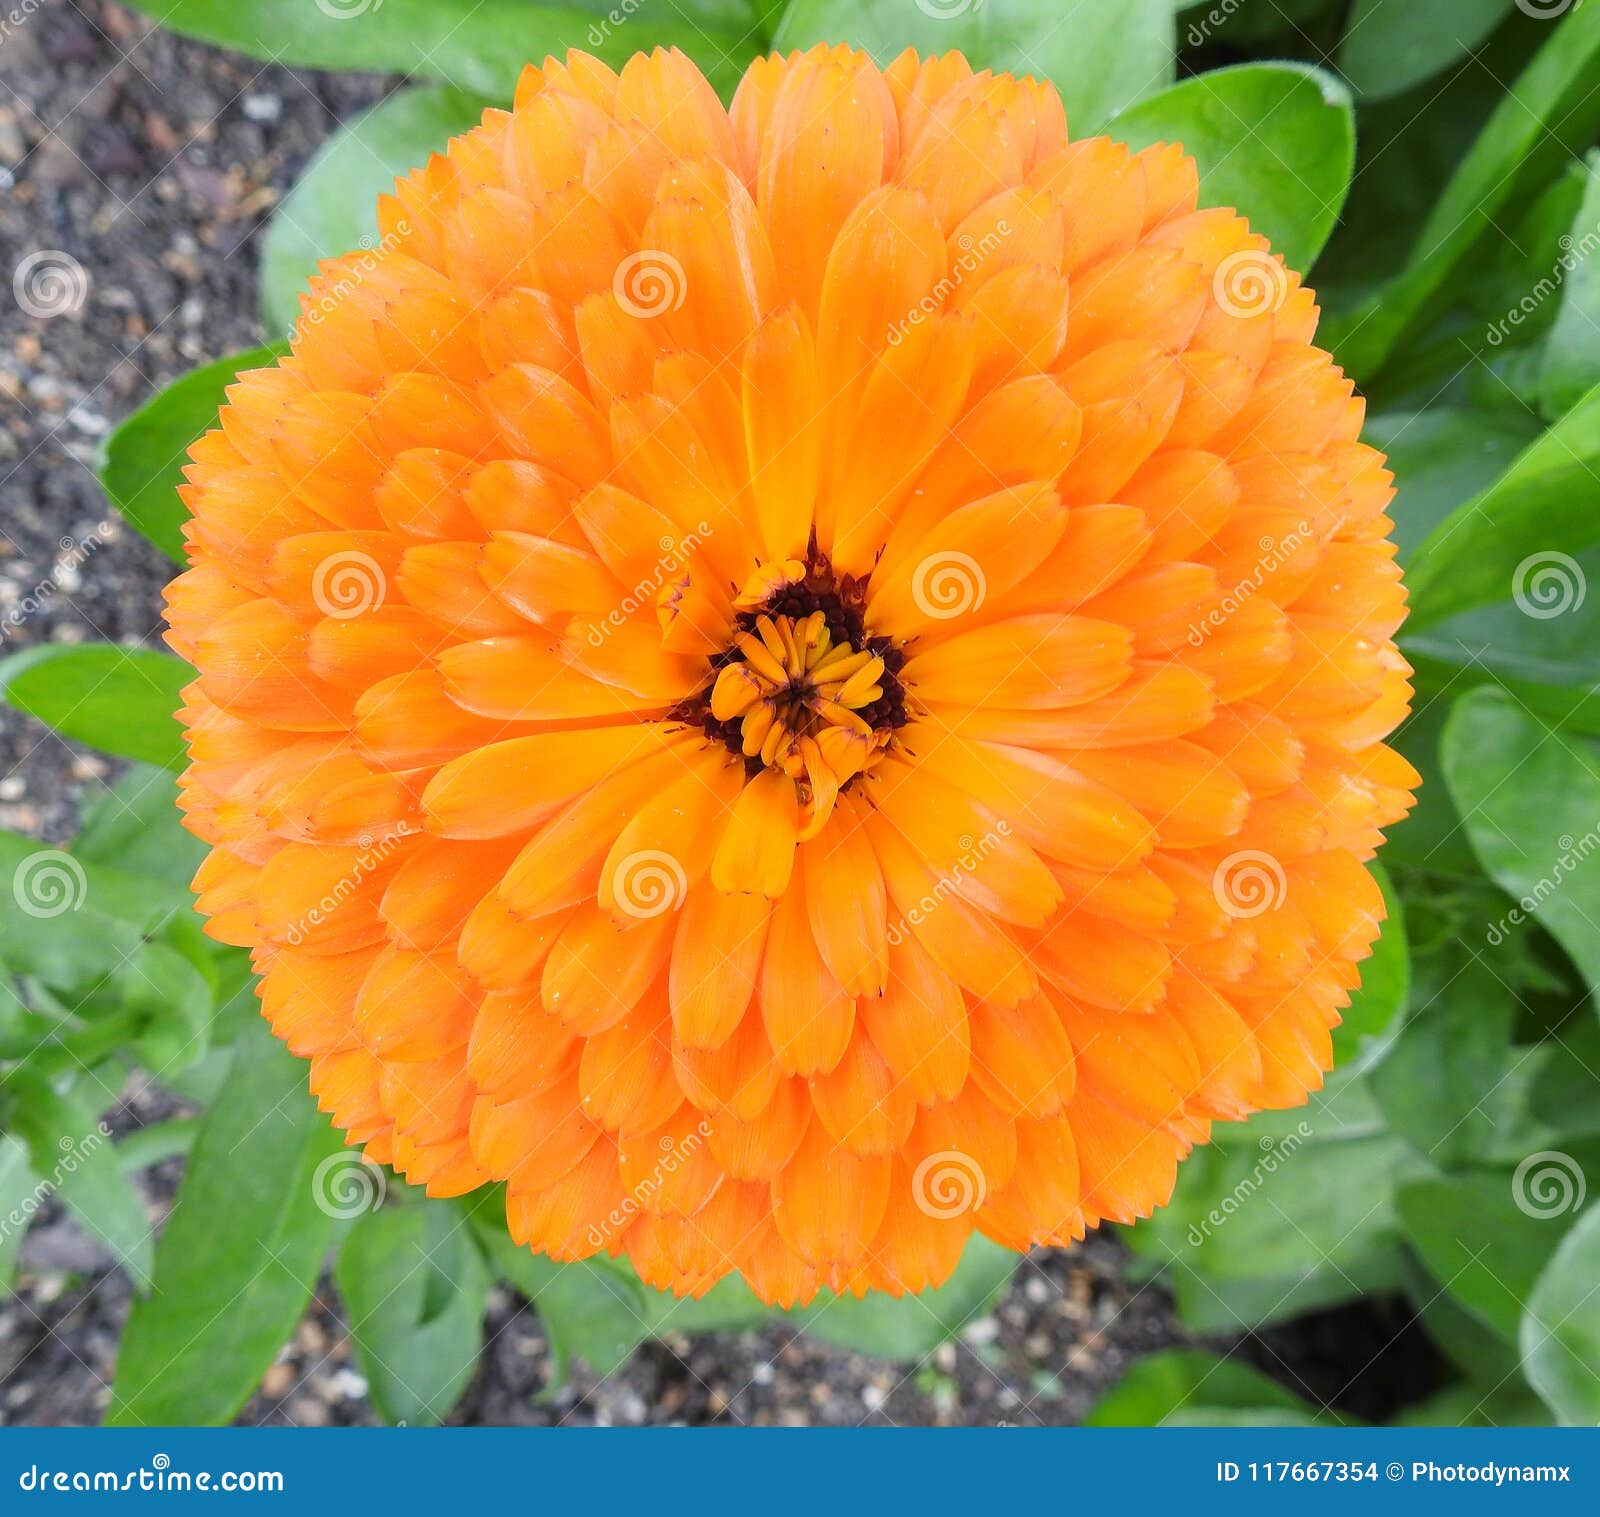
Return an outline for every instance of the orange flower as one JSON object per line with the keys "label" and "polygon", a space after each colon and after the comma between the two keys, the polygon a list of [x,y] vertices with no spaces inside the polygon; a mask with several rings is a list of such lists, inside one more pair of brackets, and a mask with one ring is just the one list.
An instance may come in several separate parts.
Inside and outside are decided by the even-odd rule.
{"label": "orange flower", "polygon": [[754,64],[728,111],[685,57],[657,52],[613,73],[582,53],[526,72],[512,112],[494,111],[383,201],[379,247],[323,266],[287,359],[241,379],[189,469],[191,568],[170,588],[171,643],[201,670],[186,699],[188,823],[214,848],[196,883],[214,935],[254,950],[266,1013],[351,1141],[439,1196],[505,1180],[514,1237],[559,1259],[625,1252],[647,1282],[694,1294],[735,1270],[767,1301],[804,1301],[818,1289],[916,1291],[947,1278],[973,1228],[1017,1250],[1149,1213],[1213,1122],[1300,1102],[1331,1064],[1330,1037],[1385,912],[1364,862],[1408,804],[1416,774],[1383,743],[1409,701],[1383,458],[1358,442],[1363,406],[1314,337],[1314,299],[1232,212],[1196,210],[1196,169],[1180,150],[1071,139],[1054,89],[907,53],[887,70],[838,47]]}

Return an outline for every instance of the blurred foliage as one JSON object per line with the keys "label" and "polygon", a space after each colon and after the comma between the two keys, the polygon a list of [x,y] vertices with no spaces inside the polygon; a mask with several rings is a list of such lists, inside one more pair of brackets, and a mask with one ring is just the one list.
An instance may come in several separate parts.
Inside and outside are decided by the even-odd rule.
{"label": "blurred foliage", "polygon": [[[1186,143],[1199,159],[1206,202],[1235,205],[1269,233],[1322,292],[1325,340],[1369,394],[1369,439],[1389,452],[1399,491],[1393,514],[1416,605],[1402,642],[1419,675],[1418,709],[1397,740],[1428,782],[1385,854],[1391,918],[1339,1040],[1340,1066],[1308,1107],[1224,1128],[1182,1168],[1172,1206],[1127,1233],[1138,1271],[1162,1276],[1198,1336],[1229,1337],[1373,1293],[1407,1297],[1458,1378],[1402,1420],[1471,1423],[1600,1420],[1600,1025],[1600,877],[1587,862],[1600,841],[1600,596],[1585,593],[1600,558],[1600,158],[1600,6],[1488,0],[1080,0],[1064,28],[1053,0],[931,7],[909,0],[694,0],[618,10],[611,0],[386,0],[379,26],[295,0],[137,0],[159,22],[216,44],[289,64],[415,76],[328,140],[280,208],[264,240],[259,308],[268,341],[283,339],[318,260],[373,244],[377,195],[511,93],[523,62],[580,45],[614,62],[655,45],[683,45],[727,96],[747,61],[769,47],[850,40],[886,61],[904,46],[964,50],[975,65],[1047,73],[1062,89],[1076,130]],[[132,763],[63,850],[0,834],[0,868],[13,886],[0,918],[0,1282],[9,1287],[26,1224],[54,1196],[120,1261],[139,1291],[121,1348],[112,1422],[216,1423],[233,1417],[294,1328],[330,1255],[377,1411],[413,1424],[444,1417],[473,1373],[489,1286],[502,1279],[536,1303],[556,1352],[608,1372],[652,1334],[749,1328],[777,1318],[735,1281],[692,1303],[652,1292],[618,1261],[558,1265],[510,1245],[497,1189],[435,1203],[340,1147],[293,1060],[259,1022],[247,956],[202,936],[187,886],[202,850],[178,825],[173,772],[182,762],[173,710],[188,667],[160,651],[82,646],[33,648],[0,662],[0,691],[17,710]],[[239,371],[274,360],[271,346],[202,367],[150,401],[107,440],[101,479],[128,522],[174,559],[182,555],[181,461]],[[1144,1359],[1095,1413],[1095,1422],[1304,1423],[1339,1420],[1236,1361],[1191,1348]],[[946,1288],[916,1300],[819,1301],[790,1324],[865,1352],[917,1359],[993,1300],[1015,1261],[980,1239]],[[200,1115],[116,1138],[100,1120],[136,1067]],[[129,1175],[182,1152],[189,1156],[175,1209],[156,1241]]]}

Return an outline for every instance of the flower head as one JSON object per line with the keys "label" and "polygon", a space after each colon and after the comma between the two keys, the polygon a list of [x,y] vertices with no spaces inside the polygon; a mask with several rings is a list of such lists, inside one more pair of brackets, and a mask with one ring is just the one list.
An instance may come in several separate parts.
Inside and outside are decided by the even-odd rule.
{"label": "flower head", "polygon": [[1054,89],[907,53],[887,69],[837,47],[755,63],[728,111],[681,54],[637,56],[617,75],[582,53],[526,72],[512,112],[494,111],[383,201],[379,249],[323,266],[286,360],[243,377],[188,470],[190,568],[169,590],[171,643],[200,669],[186,700],[188,822],[213,848],[196,884],[213,934],[253,949],[266,1012],[348,1139],[438,1196],[504,1180],[514,1237],[559,1259],[626,1252],[646,1281],[693,1294],[737,1271],[768,1301],[803,1301],[818,1289],[916,1291],[946,1278],[974,1228],[1018,1249],[1142,1215],[1168,1198],[1179,1159],[1219,1121],[1301,1101],[1331,1064],[1330,1037],[1385,912],[1365,863],[1417,779],[1383,742],[1409,701],[1383,458],[1358,441],[1363,407],[1314,336],[1313,297],[1235,214],[1197,208],[1196,169],[1180,150],[1071,139]]}

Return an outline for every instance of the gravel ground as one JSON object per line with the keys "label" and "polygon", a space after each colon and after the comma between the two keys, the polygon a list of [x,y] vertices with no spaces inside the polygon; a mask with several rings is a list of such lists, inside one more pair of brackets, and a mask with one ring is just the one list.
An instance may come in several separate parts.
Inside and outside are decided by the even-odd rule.
{"label": "gravel ground", "polygon": [[[263,340],[253,315],[256,242],[266,216],[334,124],[381,98],[391,81],[269,68],[152,30],[144,17],[102,0],[47,0],[17,26],[0,25],[0,275],[38,252],[67,252],[88,275],[88,294],[76,311],[46,320],[30,316],[0,289],[0,652],[50,641],[156,642],[165,561],[109,514],[92,466],[104,435],[148,395],[195,365]],[[505,1292],[493,1300],[485,1360],[453,1420],[477,1424],[717,1422],[960,1424],[1075,1423],[1137,1356],[1183,1340],[1164,1293],[1123,1281],[1121,1245],[1106,1235],[1067,1252],[1039,1252],[1025,1262],[997,1307],[920,1366],[869,1360],[780,1330],[652,1342],[615,1375],[599,1379],[578,1364],[566,1385],[553,1386],[549,1346],[534,1311]],[[48,1212],[26,1240],[19,1294],[0,1305],[0,1424],[95,1424],[103,1413],[129,1286],[68,1220]],[[355,1424],[373,1421],[333,1294],[325,1288],[240,1421],[251,1424]],[[115,776],[112,764],[8,713],[0,721],[0,825],[60,843],[70,836],[80,804]],[[1289,1383],[1329,1398],[1394,1335],[1396,1324],[1367,1317],[1310,1335],[1277,1335],[1246,1350]],[[120,1128],[171,1113],[151,1094],[131,1090],[113,1123]],[[170,1161],[141,1178],[153,1215],[169,1205],[179,1166]],[[98,541],[86,559],[74,544]]]}

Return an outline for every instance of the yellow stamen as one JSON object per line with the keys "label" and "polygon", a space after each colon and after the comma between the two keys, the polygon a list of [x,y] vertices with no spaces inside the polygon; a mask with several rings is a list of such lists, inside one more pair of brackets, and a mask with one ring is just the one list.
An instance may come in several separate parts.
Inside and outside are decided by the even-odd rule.
{"label": "yellow stamen", "polygon": [[[740,658],[720,669],[710,695],[711,714],[720,722],[739,721],[739,746],[745,757],[791,777],[798,787],[804,835],[813,836],[826,821],[844,784],[873,764],[891,740],[888,728],[876,731],[860,713],[884,696],[887,679],[883,657],[869,649],[836,641],[825,610],[819,608],[802,617],[760,611],[751,629],[735,634],[734,650]],[[761,566],[737,598],[734,605],[749,612],[771,602],[774,592],[805,581],[804,565],[788,563]]]}

